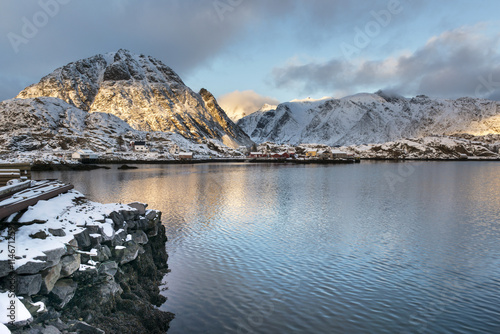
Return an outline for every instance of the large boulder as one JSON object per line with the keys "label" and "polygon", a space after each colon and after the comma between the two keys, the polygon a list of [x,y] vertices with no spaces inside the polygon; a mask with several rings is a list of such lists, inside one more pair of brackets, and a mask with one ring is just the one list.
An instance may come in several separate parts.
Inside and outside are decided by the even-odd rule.
{"label": "large boulder", "polygon": [[57,281],[49,295],[56,304],[57,308],[62,308],[74,297],[78,284],[71,279],[62,279]]}
{"label": "large boulder", "polygon": [[47,256],[46,261],[48,262],[48,266],[53,266],[59,262],[61,258],[66,252],[66,247],[60,247],[53,249],[42,252]]}
{"label": "large boulder", "polygon": [[25,274],[36,274],[47,267],[47,262],[42,260],[37,260],[39,261],[29,261],[26,263],[22,265],[15,270],[16,274],[22,275]]}
{"label": "large boulder", "polygon": [[8,260],[0,260],[0,278],[3,277],[7,276],[11,271],[11,266]]}
{"label": "large boulder", "polygon": [[145,215],[146,211],[147,204],[138,202],[128,203],[127,205],[137,210],[140,215]]}
{"label": "large boulder", "polygon": [[63,264],[59,263],[58,264],[45,270],[41,272],[42,278],[42,285],[41,292],[45,294],[47,294],[51,292],[54,286],[59,279],[60,277],[61,269],[62,265]]}
{"label": "large boulder", "polygon": [[131,240],[124,243],[123,246],[116,246],[113,250],[112,252],[113,256],[117,262],[121,265],[132,261],[136,259],[139,253],[139,246],[135,241]]}
{"label": "large boulder", "polygon": [[136,231],[131,231],[130,234],[133,241],[139,244],[145,244],[148,242],[148,238],[145,232],[141,230],[134,230]]}
{"label": "large boulder", "polygon": [[98,273],[101,275],[104,275],[114,277],[118,270],[118,264],[114,261],[106,261],[108,262],[101,263],[101,264],[98,269]]}
{"label": "large boulder", "polygon": [[76,253],[74,254],[65,256],[61,258],[61,270],[60,275],[61,277],[65,277],[69,276],[79,269],[81,262],[81,255]]}
{"label": "large boulder", "polygon": [[86,229],[81,232],[77,234],[74,235],[75,240],[76,239],[79,249],[82,250],[86,251],[90,249],[91,245],[91,241],[89,231]]}
{"label": "large boulder", "polygon": [[18,275],[16,278],[17,287],[16,292],[17,295],[31,296],[36,294],[40,291],[42,283],[42,277],[39,273],[34,275]]}

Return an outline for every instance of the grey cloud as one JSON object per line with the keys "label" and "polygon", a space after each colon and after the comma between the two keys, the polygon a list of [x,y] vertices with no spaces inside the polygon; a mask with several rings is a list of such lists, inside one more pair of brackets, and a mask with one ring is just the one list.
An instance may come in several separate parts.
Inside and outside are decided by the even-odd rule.
{"label": "grey cloud", "polygon": [[217,99],[220,105],[232,119],[238,119],[245,115],[250,115],[258,110],[266,104],[275,105],[279,104],[279,101],[271,97],[261,95],[252,90],[247,90],[245,91],[236,91],[222,95]]}
{"label": "grey cloud", "polygon": [[405,95],[425,94],[432,96],[452,98],[463,96],[473,96],[489,98],[498,98],[500,87],[500,55],[498,47],[500,43],[500,34],[490,37],[482,33],[482,25],[472,27],[460,28],[452,31],[448,31],[430,40],[413,54],[379,60],[370,60],[359,63],[342,59],[335,59],[325,62],[313,62],[305,64],[292,64],[276,68],[272,72],[274,83],[278,88],[297,87],[301,88],[304,93],[313,93],[318,90],[343,91],[354,93],[370,87],[374,89],[383,88],[391,88]]}
{"label": "grey cloud", "polygon": [[[198,66],[206,64],[240,36],[248,25],[257,24],[272,17],[278,17],[294,10],[296,0],[258,1],[217,0],[211,1],[183,0],[162,1],[158,0],[143,0],[139,1],[123,0],[100,1],[96,0],[77,1],[73,0],[45,0],[29,1],[3,2],[0,14],[0,62],[10,66],[4,66],[2,73],[4,77],[23,78],[23,86],[4,81],[0,85],[15,85],[10,89],[0,91],[0,100],[12,97],[12,92],[18,92],[26,85],[37,81],[44,75],[69,62],[97,54],[125,48],[137,53],[144,53],[160,59],[170,66],[183,77]],[[32,36],[24,38],[23,31],[25,20],[33,22],[33,16],[45,11],[39,3],[49,3],[58,7],[54,15],[46,15],[49,20]],[[14,33],[28,42],[16,44],[17,54],[8,37],[8,33]],[[222,12],[222,18],[216,7],[217,2],[229,4],[231,10]]]}

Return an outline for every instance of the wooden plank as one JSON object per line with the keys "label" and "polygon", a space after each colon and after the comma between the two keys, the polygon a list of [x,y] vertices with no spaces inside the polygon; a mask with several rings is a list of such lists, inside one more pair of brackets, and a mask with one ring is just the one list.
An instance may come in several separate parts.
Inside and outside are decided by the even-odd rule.
{"label": "wooden plank", "polygon": [[51,191],[45,193],[36,197],[24,200],[20,202],[8,205],[0,208],[0,219],[7,217],[14,213],[25,209],[37,203],[41,200],[47,200],[56,196],[60,194],[68,191],[74,188],[74,186],[70,184],[71,185],[64,185],[61,187]]}
{"label": "wooden plank", "polygon": [[0,187],[6,185],[9,180],[14,179],[18,179],[22,177],[26,177],[27,179],[31,179],[31,165],[27,164],[0,164]]}
{"label": "wooden plank", "polygon": [[4,199],[0,203],[0,208],[14,203],[18,203],[31,198],[38,196],[37,193],[41,194],[51,191],[66,185],[56,181],[57,182],[46,180],[34,186],[24,190],[19,191]]}
{"label": "wooden plank", "polygon": [[0,190],[0,199],[2,199],[10,196],[20,191],[30,187],[31,183],[31,181],[26,181],[7,187],[1,187]]}

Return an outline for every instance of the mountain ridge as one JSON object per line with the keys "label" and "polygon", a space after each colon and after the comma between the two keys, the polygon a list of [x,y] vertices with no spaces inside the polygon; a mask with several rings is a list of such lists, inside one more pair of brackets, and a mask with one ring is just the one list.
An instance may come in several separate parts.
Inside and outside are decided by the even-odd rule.
{"label": "mountain ridge", "polygon": [[297,100],[280,104],[276,109],[262,112],[256,112],[239,120],[237,124],[258,144],[267,141],[282,144],[318,143],[332,146],[341,145],[358,145],[368,143],[380,143],[413,137],[417,138],[433,135],[448,135],[468,133],[475,135],[500,134],[500,102],[473,98],[462,98],[454,100],[434,99],[422,95],[412,98],[406,98],[380,91],[374,94],[362,93],[338,99],[331,98],[316,100]]}

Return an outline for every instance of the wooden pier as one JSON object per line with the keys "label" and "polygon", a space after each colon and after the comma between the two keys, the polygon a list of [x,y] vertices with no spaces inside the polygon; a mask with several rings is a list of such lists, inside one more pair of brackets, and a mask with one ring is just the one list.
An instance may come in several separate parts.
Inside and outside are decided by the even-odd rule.
{"label": "wooden pier", "polygon": [[0,187],[5,186],[8,181],[12,179],[17,179],[22,178],[31,179],[31,164],[0,164]]}
{"label": "wooden pier", "polygon": [[10,216],[14,213],[24,210],[42,200],[47,200],[74,188],[74,186],[70,184],[65,184],[55,180],[46,180],[33,182],[28,180],[10,186],[0,187],[0,220]]}

